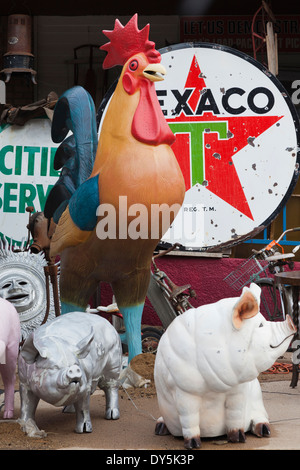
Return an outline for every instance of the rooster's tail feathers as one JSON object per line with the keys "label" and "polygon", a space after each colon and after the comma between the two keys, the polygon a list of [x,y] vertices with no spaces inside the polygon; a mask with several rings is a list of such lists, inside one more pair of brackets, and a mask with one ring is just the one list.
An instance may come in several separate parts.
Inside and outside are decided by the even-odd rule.
{"label": "rooster's tail feathers", "polygon": [[[67,206],[70,198],[75,191],[90,175],[92,171],[98,144],[95,107],[91,96],[85,89],[79,86],[75,86],[64,93],[57,102],[54,112],[51,131],[52,139],[55,143],[61,143],[56,152],[54,162],[54,169],[58,170],[61,169],[61,175],[49,194],[45,204],[44,213],[48,219],[53,218],[56,224]],[[72,134],[68,136],[70,130]]]}

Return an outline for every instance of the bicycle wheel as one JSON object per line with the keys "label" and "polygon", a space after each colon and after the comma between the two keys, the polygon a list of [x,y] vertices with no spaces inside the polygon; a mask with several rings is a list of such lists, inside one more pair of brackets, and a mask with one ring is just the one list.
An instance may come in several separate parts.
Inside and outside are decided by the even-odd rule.
{"label": "bicycle wheel", "polygon": [[152,328],[146,328],[142,329],[142,352],[145,353],[149,353],[156,354],[158,346],[159,341],[162,335],[162,334],[158,329]]}
{"label": "bicycle wheel", "polygon": [[255,282],[261,289],[261,293],[260,312],[266,319],[270,321],[283,320],[284,316],[280,292],[278,288],[273,279],[269,278],[262,278],[255,281]]}

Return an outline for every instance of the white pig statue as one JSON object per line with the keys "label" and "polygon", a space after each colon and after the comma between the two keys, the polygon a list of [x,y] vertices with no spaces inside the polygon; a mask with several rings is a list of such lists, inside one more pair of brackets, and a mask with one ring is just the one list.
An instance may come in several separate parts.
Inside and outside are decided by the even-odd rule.
{"label": "white pig statue", "polygon": [[259,313],[260,289],[256,284],[251,284],[249,288],[245,286],[239,298],[226,298],[212,304],[190,309],[173,320],[160,340],[155,362],[154,376],[161,417],[157,421],[155,431],[157,435],[171,434],[175,436],[184,436],[184,446],[188,449],[201,447],[201,437],[213,437],[226,435],[229,442],[245,442],[245,432],[250,431],[260,437],[270,435],[270,428],[267,414],[263,403],[260,385],[257,378],[259,373],[271,367],[278,357],[286,351],[296,330],[290,317],[281,322],[269,322]]}
{"label": "white pig statue", "polygon": [[36,329],[26,340],[20,352],[19,359],[19,371],[21,406],[21,413],[19,421],[24,432],[31,437],[43,437],[47,434],[38,428],[35,422],[35,412],[40,399],[57,407],[74,405],[76,416],[76,433],[92,432],[92,427],[89,409],[90,396],[95,390],[97,385],[104,390],[106,399],[106,419],[119,419],[118,396],[118,379],[121,369],[122,355],[120,338],[114,327],[105,319],[97,315],[85,312],[72,312],[60,316]]}

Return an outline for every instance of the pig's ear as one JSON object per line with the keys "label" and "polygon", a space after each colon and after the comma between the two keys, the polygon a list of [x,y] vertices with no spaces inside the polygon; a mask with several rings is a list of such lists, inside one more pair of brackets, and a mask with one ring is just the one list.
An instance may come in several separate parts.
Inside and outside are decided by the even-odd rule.
{"label": "pig's ear", "polygon": [[39,351],[36,348],[34,344],[34,333],[31,333],[26,339],[20,352],[20,354],[24,360],[27,364],[33,364],[36,360],[37,356],[39,355]]}
{"label": "pig's ear", "polygon": [[76,354],[79,359],[81,359],[85,358],[88,354],[90,350],[91,343],[94,337],[94,331],[92,326],[90,333],[78,343],[77,342],[76,349]]}
{"label": "pig's ear", "polygon": [[248,319],[255,316],[259,311],[259,300],[251,289],[245,287],[242,292],[242,294],[235,306],[233,310],[232,320],[233,324],[236,329],[240,329],[241,326],[244,319]]}
{"label": "pig's ear", "polygon": [[250,285],[250,289],[253,294],[255,297],[258,303],[259,306],[260,304],[261,288],[261,287],[254,283],[251,283]]}

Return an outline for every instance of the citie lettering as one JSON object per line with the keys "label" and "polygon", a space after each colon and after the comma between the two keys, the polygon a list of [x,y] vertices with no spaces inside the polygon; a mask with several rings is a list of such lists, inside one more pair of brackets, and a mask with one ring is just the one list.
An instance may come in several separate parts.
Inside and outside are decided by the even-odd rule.
{"label": "citie lettering", "polygon": [[[47,197],[54,183],[49,185],[49,177],[58,178],[59,172],[53,169],[53,162],[56,150],[56,148],[41,147],[37,146],[5,145],[0,150],[0,176],[1,180],[0,187],[0,208],[3,213],[25,213],[27,206],[32,206],[38,210],[43,209]],[[43,177],[47,177],[48,182],[43,184]]]}

